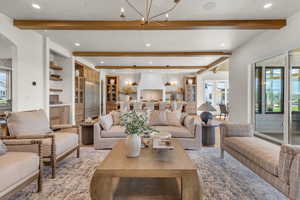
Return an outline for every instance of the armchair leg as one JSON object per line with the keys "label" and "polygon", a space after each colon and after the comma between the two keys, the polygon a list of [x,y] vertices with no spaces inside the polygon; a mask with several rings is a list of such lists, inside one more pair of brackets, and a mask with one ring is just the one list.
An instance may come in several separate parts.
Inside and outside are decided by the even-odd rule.
{"label": "armchair leg", "polygon": [[80,146],[78,146],[77,151],[77,158],[80,158]]}
{"label": "armchair leg", "polygon": [[224,159],[224,150],[222,148],[220,154],[221,159]]}
{"label": "armchair leg", "polygon": [[52,178],[53,180],[56,176],[56,158],[54,157],[52,158],[50,159],[52,159],[51,163],[52,171]]}
{"label": "armchair leg", "polygon": [[42,191],[42,174],[40,171],[37,184],[37,191],[38,193]]}

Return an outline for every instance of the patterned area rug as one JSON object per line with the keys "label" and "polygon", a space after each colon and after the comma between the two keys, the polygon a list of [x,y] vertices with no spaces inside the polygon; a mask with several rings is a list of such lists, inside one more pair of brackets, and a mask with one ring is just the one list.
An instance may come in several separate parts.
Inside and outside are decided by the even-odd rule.
{"label": "patterned area rug", "polygon": [[[284,196],[270,185],[257,176],[229,155],[225,153],[225,160],[219,159],[219,149],[213,148],[204,148],[200,151],[188,151],[188,153],[199,169],[198,172],[201,179],[200,181],[204,192],[204,200],[288,200]],[[81,153],[81,158],[77,159],[74,155],[70,156],[65,160],[59,163],[56,179],[49,179],[50,175],[50,171],[49,167],[45,167],[43,191],[40,193],[35,193],[36,188],[36,184],[34,183],[27,187],[22,191],[10,198],[10,200],[89,200],[89,183],[92,175],[96,167],[105,157],[110,151],[95,150],[91,147],[83,147]]]}

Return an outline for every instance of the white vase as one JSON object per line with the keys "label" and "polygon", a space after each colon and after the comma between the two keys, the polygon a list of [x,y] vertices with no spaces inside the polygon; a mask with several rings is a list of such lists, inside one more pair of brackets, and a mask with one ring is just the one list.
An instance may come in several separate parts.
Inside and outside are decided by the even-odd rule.
{"label": "white vase", "polygon": [[140,155],[141,143],[141,137],[139,135],[133,134],[135,135],[130,135],[127,137],[126,144],[127,157],[138,157]]}

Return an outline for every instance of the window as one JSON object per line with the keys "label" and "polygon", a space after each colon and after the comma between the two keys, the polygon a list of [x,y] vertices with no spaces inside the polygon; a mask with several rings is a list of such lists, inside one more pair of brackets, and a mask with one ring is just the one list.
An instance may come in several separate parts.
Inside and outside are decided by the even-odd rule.
{"label": "window", "polygon": [[262,71],[262,67],[256,67],[255,70],[255,78],[256,84],[255,82],[256,90],[256,112],[257,114],[261,114],[262,112],[262,73],[263,75]]}
{"label": "window", "polygon": [[291,74],[292,90],[291,94],[292,112],[300,112],[300,67],[292,67]]}
{"label": "window", "polygon": [[284,81],[284,68],[282,67],[266,67],[265,70],[265,103],[266,113],[283,113],[284,97],[283,99],[284,90],[283,88],[284,84],[283,79]]}
{"label": "window", "polygon": [[4,69],[0,69],[0,106],[6,106],[10,104],[11,104],[11,71],[9,70]]}

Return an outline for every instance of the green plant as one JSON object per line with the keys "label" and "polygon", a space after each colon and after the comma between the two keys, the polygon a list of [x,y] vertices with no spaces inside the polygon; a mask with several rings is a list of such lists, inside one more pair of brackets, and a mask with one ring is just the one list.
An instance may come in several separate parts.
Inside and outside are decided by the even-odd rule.
{"label": "green plant", "polygon": [[134,111],[130,111],[130,112],[124,114],[120,116],[122,126],[125,126],[125,133],[128,135],[134,135],[132,134],[141,135],[147,135],[150,133],[155,132],[159,132],[148,125],[147,124],[148,118],[146,114],[147,113],[138,112]]}

